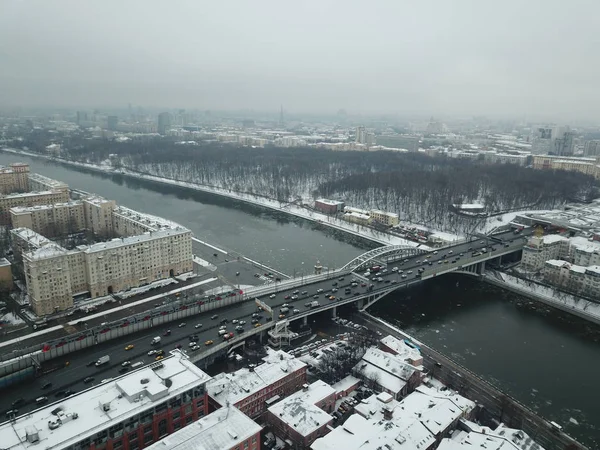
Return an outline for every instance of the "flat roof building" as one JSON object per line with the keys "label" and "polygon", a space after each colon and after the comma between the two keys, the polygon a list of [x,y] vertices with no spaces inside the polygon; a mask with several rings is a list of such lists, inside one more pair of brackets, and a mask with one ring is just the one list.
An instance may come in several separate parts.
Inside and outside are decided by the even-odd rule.
{"label": "flat roof building", "polygon": [[244,368],[232,373],[222,373],[215,376],[207,385],[208,395],[213,407],[218,408],[230,404],[237,407],[245,414],[252,418],[258,417],[267,410],[267,402],[278,397],[284,397],[296,391],[306,383],[306,364],[281,350],[276,351],[269,349],[261,364]]}
{"label": "flat roof building", "polygon": [[232,450],[236,449],[255,450],[260,448],[260,435],[262,427],[241,412],[233,406],[229,406],[217,410],[182,429],[171,434],[146,448],[148,450],[160,450],[164,449],[173,450]]}
{"label": "flat roof building", "polygon": [[353,374],[364,381],[371,388],[389,393],[397,400],[411,392],[421,381],[421,370],[404,361],[402,357],[386,352],[377,348],[371,347],[366,351],[364,356],[353,369]]}
{"label": "flat roof building", "polygon": [[266,417],[267,422],[273,427],[277,436],[290,441],[303,448],[307,448],[317,438],[323,436],[329,432],[329,428],[333,422],[333,418],[330,414],[335,410],[336,390],[320,379],[309,385],[304,385],[301,390],[285,398],[269,408]]}
{"label": "flat roof building", "polygon": [[422,386],[401,401],[396,401],[387,393],[375,394],[354,407],[356,412],[346,422],[312,444],[311,450],[375,450],[384,448],[388,450],[406,450],[410,449],[429,450],[435,448],[448,431],[455,428],[461,418],[469,418],[476,404],[452,391],[438,391]]}
{"label": "flat roof building", "polygon": [[114,448],[132,449],[145,447],[207,414],[205,383],[211,378],[192,363],[181,352],[174,352],[172,356],[112,380],[100,384],[0,425],[3,449],[20,450],[43,448],[76,450]]}

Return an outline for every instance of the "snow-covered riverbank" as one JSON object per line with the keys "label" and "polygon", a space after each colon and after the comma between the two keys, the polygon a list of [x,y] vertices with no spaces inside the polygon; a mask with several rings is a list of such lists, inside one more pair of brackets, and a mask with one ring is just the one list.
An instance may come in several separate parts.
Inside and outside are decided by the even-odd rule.
{"label": "snow-covered riverbank", "polygon": [[110,166],[89,164],[66,160],[14,149],[3,148],[2,151],[36,158],[40,158],[80,167],[108,174],[118,174],[125,176],[192,189],[221,196],[292,215],[308,220],[385,245],[396,245],[419,246],[424,249],[430,249],[425,246],[393,235],[356,224],[351,223],[293,204],[287,204],[258,195],[234,191],[215,186],[202,185],[134,172],[127,169],[115,169]]}
{"label": "snow-covered riverbank", "polygon": [[507,274],[493,271],[495,272],[486,272],[485,279],[490,283],[541,302],[560,310],[580,317],[600,325],[600,304],[596,303],[559,291],[553,289],[535,282],[523,280]]}

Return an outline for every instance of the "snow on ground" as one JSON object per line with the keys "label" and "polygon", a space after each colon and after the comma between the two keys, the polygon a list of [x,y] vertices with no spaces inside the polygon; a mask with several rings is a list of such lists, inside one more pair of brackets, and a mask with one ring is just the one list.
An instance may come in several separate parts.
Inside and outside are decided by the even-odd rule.
{"label": "snow on ground", "polygon": [[514,221],[517,215],[537,214],[541,214],[552,213],[560,212],[562,210],[527,210],[525,211],[519,211],[507,213],[489,218],[487,220],[481,231],[483,233],[487,233],[498,227],[506,225]]}
{"label": "snow on ground", "polygon": [[120,297],[124,299],[147,292],[155,288],[159,288],[173,284],[177,284],[177,281],[171,278],[160,280],[138,288],[133,288],[128,291],[116,294]]}
{"label": "snow on ground", "polygon": [[[275,200],[245,193],[240,193],[220,187],[203,185],[175,180],[157,176],[141,174],[125,169],[116,170],[111,167],[71,161],[58,158],[51,158],[39,154],[13,149],[4,148],[5,151],[21,154],[37,158],[56,159],[63,163],[87,168],[103,172],[112,173],[117,172],[129,176],[193,189],[216,194],[258,205],[271,209],[284,212],[337,229],[348,232],[385,245],[403,245],[416,246],[420,244],[411,241],[359,225],[351,223],[295,205],[282,203]],[[427,249],[422,244],[420,248]]]}
{"label": "snow on ground", "polygon": [[199,257],[194,255],[193,258],[193,262],[203,267],[205,267],[212,271],[218,270],[216,269],[218,268],[209,262]]}
{"label": "snow on ground", "polygon": [[198,275],[193,272],[188,272],[177,276],[174,278],[180,281],[185,281],[189,279],[193,278],[197,276]]}
{"label": "snow on ground", "polygon": [[570,309],[577,312],[580,315],[586,316],[600,324],[600,304],[594,303],[590,301],[532,282],[528,282],[507,274],[495,272],[495,278],[499,277],[506,283],[522,290],[531,292],[547,301],[549,304],[553,304],[563,309]]}
{"label": "snow on ground", "polygon": [[10,312],[0,316],[0,326],[25,324],[23,323],[26,323],[18,316],[11,312]]}

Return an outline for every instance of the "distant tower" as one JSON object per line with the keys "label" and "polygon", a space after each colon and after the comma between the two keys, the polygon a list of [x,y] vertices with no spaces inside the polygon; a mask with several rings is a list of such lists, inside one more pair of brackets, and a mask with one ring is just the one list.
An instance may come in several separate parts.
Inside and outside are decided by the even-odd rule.
{"label": "distant tower", "polygon": [[171,127],[171,117],[170,113],[166,112],[165,112],[158,114],[158,133],[164,135]]}
{"label": "distant tower", "polygon": [[280,113],[279,122],[279,126],[282,127],[284,126],[284,114],[283,107],[281,104]]}

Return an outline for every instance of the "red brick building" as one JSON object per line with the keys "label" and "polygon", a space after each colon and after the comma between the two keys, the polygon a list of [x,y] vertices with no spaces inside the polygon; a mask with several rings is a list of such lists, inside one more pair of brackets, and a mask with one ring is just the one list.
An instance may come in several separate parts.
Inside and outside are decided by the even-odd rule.
{"label": "red brick building", "polygon": [[319,379],[310,385],[304,385],[302,389],[269,407],[266,417],[267,422],[272,426],[275,435],[285,440],[290,440],[300,448],[308,448],[316,439],[325,435],[329,432],[333,421],[331,414],[335,410],[336,390]]}
{"label": "red brick building", "polygon": [[0,427],[0,433],[3,437],[3,444],[10,448],[28,448],[21,446],[24,439],[31,445],[38,444],[45,448],[57,448],[69,450],[133,450],[142,449],[205,416],[208,412],[208,401],[205,386],[210,377],[177,351],[174,355],[117,378],[100,384],[15,419],[13,423],[6,423]]}
{"label": "red brick building", "polygon": [[299,390],[306,382],[306,364],[284,352],[269,350],[268,355],[263,359],[263,363],[254,367],[250,366],[228,374],[222,373],[214,377],[206,386],[209,398],[210,410],[217,409],[228,404],[236,406],[243,413],[254,419],[266,412],[267,408],[279,398],[285,397]]}
{"label": "red brick building", "polygon": [[314,207],[317,210],[323,212],[327,214],[334,214],[338,212],[342,212],[344,210],[345,202],[323,199],[319,199],[315,200]]}

